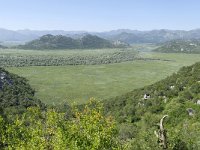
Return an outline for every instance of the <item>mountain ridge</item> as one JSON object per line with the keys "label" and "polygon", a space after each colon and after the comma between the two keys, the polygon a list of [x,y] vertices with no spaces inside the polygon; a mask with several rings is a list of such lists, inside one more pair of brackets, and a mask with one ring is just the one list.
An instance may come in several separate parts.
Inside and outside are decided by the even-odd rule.
{"label": "mountain ridge", "polygon": [[24,45],[20,45],[15,48],[28,49],[35,49],[35,50],[39,49],[43,50],[41,49],[94,49],[109,48],[113,48],[129,46],[125,44],[118,42],[113,43],[107,40],[94,35],[87,34],[80,38],[74,39],[73,38],[61,35],[54,35],[48,34],[43,36],[38,39],[28,42]]}
{"label": "mountain ridge", "polygon": [[74,36],[79,37],[83,35],[84,34],[89,34],[96,35],[102,38],[113,41],[116,40],[122,40],[122,42],[125,42],[130,44],[139,43],[160,43],[176,39],[200,39],[200,29],[195,29],[186,31],[184,30],[175,30],[161,29],[155,30],[143,31],[127,29],[121,29],[108,31],[100,32],[77,31],[54,30],[31,30],[27,29],[23,30],[16,30],[16,31],[4,29],[0,28],[0,41],[6,42],[7,41],[18,41],[27,42],[38,38],[42,36],[47,34],[68,36],[73,38]]}

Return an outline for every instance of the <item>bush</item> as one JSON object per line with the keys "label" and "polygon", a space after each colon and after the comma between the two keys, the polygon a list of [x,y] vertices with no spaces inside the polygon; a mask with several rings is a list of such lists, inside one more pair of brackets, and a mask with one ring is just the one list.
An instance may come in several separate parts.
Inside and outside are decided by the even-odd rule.
{"label": "bush", "polygon": [[[12,123],[3,124],[3,120],[4,119],[0,118],[1,131],[0,143],[2,149],[49,149],[60,150],[71,149],[84,150],[119,149],[123,149],[119,143],[116,139],[117,131],[114,120],[110,117],[106,117],[102,115],[102,105],[98,102],[92,100],[88,105],[86,105],[83,111],[79,111],[75,106],[73,109],[73,117],[69,119],[65,119],[65,113],[58,113],[53,109],[49,109],[45,112],[43,112],[38,108],[28,108],[27,112],[22,115],[17,117]],[[5,128],[5,130],[1,129]]]}

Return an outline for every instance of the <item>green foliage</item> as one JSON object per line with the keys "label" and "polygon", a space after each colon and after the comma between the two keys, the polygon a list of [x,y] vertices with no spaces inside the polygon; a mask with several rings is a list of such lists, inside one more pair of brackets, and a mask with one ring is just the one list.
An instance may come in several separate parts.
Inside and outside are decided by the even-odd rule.
{"label": "green foliage", "polygon": [[14,67],[35,66],[56,66],[77,65],[91,65],[106,64],[117,63],[136,60],[138,59],[138,54],[139,53],[134,50],[130,49],[104,49],[100,50],[80,50],[68,51],[68,52],[63,50],[56,53],[54,53],[51,51],[43,51],[45,52],[37,51],[28,51],[27,54],[16,50],[16,51],[9,53],[9,49],[7,53],[7,51],[1,52],[0,59],[0,66],[3,67]]}
{"label": "green foliage", "polygon": [[[159,149],[154,131],[157,131],[156,127],[163,115],[167,115],[169,116],[164,124],[167,131],[168,143],[169,149],[199,149],[200,146],[198,138],[200,135],[199,129],[199,125],[200,117],[199,118],[200,111],[200,107],[196,102],[200,99],[199,95],[200,91],[199,87],[200,83],[200,63],[197,63],[191,66],[181,68],[177,73],[170,76],[158,82],[140,89],[135,90],[124,95],[105,101],[104,100],[105,112],[114,116],[115,116],[118,122],[129,125],[131,122],[135,129],[136,127],[136,132],[134,133],[134,137],[130,139],[130,144],[129,146],[133,149]],[[125,130],[121,134],[127,138],[130,134]],[[147,99],[145,96],[146,94],[150,96]],[[127,119],[121,120],[122,117]],[[134,119],[137,117],[138,119]]]}
{"label": "green foliage", "polygon": [[122,145],[118,141],[116,138],[117,131],[114,120],[110,117],[106,117],[102,115],[102,105],[96,101],[92,100],[84,107],[83,111],[79,111],[75,106],[73,109],[73,117],[69,119],[65,119],[65,113],[57,113],[54,109],[50,109],[44,112],[37,108],[29,108],[22,116],[18,116],[13,122],[4,123],[2,118],[0,118],[0,124],[1,126],[0,131],[1,135],[0,139],[1,145],[1,149],[46,149],[63,150],[67,149],[80,150],[91,150],[114,149],[123,149]]}
{"label": "green foliage", "polygon": [[176,142],[175,140],[175,147],[174,145],[173,150],[188,150],[186,143],[179,139],[178,138]]}
{"label": "green foliage", "polygon": [[1,68],[0,69],[0,104],[1,114],[17,114],[22,112],[25,111],[26,108],[33,106],[37,106],[43,108],[44,108],[44,104],[42,104],[40,100],[39,100],[34,97],[35,91],[31,88],[26,79],[18,76],[14,74],[12,74]]}

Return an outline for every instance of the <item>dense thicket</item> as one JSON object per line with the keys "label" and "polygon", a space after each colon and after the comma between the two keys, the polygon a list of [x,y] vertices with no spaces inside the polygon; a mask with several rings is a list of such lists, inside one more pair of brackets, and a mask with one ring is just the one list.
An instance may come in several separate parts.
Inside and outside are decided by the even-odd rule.
{"label": "dense thicket", "polygon": [[34,97],[35,91],[31,88],[26,79],[18,76],[14,74],[12,74],[1,68],[0,69],[0,104],[1,114],[5,115],[8,114],[17,114],[22,112],[26,110],[26,108],[33,106],[37,106],[41,108],[44,108],[44,105],[41,103],[42,102]]}
{"label": "dense thicket", "polygon": [[92,49],[105,48],[124,47],[129,46],[121,43],[113,43],[105,39],[101,38],[97,36],[91,35],[86,35],[79,39],[75,39],[61,35],[56,35],[56,36],[48,34],[41,37],[40,38],[29,42],[24,45],[17,46],[17,48],[28,49],[33,49],[40,50],[49,49],[47,50],[54,49],[52,50],[61,49]]}
{"label": "dense thicket", "polygon": [[102,114],[102,107],[99,102],[90,101],[89,105],[86,105],[83,111],[78,111],[74,106],[72,113],[73,117],[69,118],[67,113],[58,113],[53,109],[49,109],[44,112],[37,108],[28,108],[27,112],[26,112],[9,122],[6,122],[0,115],[0,149],[17,149],[48,150],[98,150],[123,149],[122,144],[120,144],[116,137],[117,133],[116,126],[114,120],[110,117],[104,117]]}
{"label": "dense thicket", "polygon": [[170,41],[165,43],[153,51],[159,52],[170,53],[200,53],[200,40],[172,40],[174,41]]}
{"label": "dense thicket", "polygon": [[12,66],[16,67],[29,66],[55,66],[74,65],[88,65],[103,64],[116,63],[128,61],[132,61],[138,59],[138,52],[132,50],[128,50],[124,49],[126,50],[122,50],[111,52],[100,53],[94,54],[87,53],[85,54],[81,53],[79,54],[77,53],[73,55],[62,55],[64,56],[58,55],[37,55],[33,54],[29,55],[24,55],[6,54],[2,54],[0,57],[0,66],[3,67],[8,67]]}
{"label": "dense thicket", "polygon": [[133,91],[118,97],[108,100],[104,102],[105,110],[106,113],[115,116],[117,120],[121,125],[121,135],[120,135],[123,140],[131,139],[132,147],[134,149],[159,149],[157,142],[158,138],[154,135],[154,131],[157,131],[157,124],[164,115],[169,115],[165,123],[166,128],[167,132],[168,141],[168,145],[170,149],[200,149],[199,139],[200,135],[200,67],[200,62],[188,67],[184,67],[177,73],[175,73],[167,78],[149,86],[139,89]]}

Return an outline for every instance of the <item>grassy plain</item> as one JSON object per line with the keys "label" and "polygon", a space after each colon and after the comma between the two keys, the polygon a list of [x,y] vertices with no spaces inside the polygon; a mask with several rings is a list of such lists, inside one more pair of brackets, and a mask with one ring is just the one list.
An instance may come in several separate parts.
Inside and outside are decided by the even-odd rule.
{"label": "grassy plain", "polygon": [[[192,64],[200,60],[200,55],[196,54],[172,54],[144,52],[139,55],[146,58],[157,58],[170,60],[171,61],[155,60],[138,60],[127,62],[113,64],[91,65],[67,66],[48,66],[16,67],[10,67],[6,69],[11,72],[27,78],[32,86],[37,91],[36,96],[44,102],[48,104],[56,104],[61,103],[66,101],[70,103],[72,102],[83,103],[87,101],[90,97],[94,97],[98,99],[104,99],[123,94],[136,88],[139,88],[153,83],[177,71],[180,67]],[[63,51],[56,53],[56,55],[60,54],[61,56]],[[52,55],[55,54],[52,50]],[[29,52],[25,52],[26,55]],[[73,51],[68,53],[74,53]]]}

